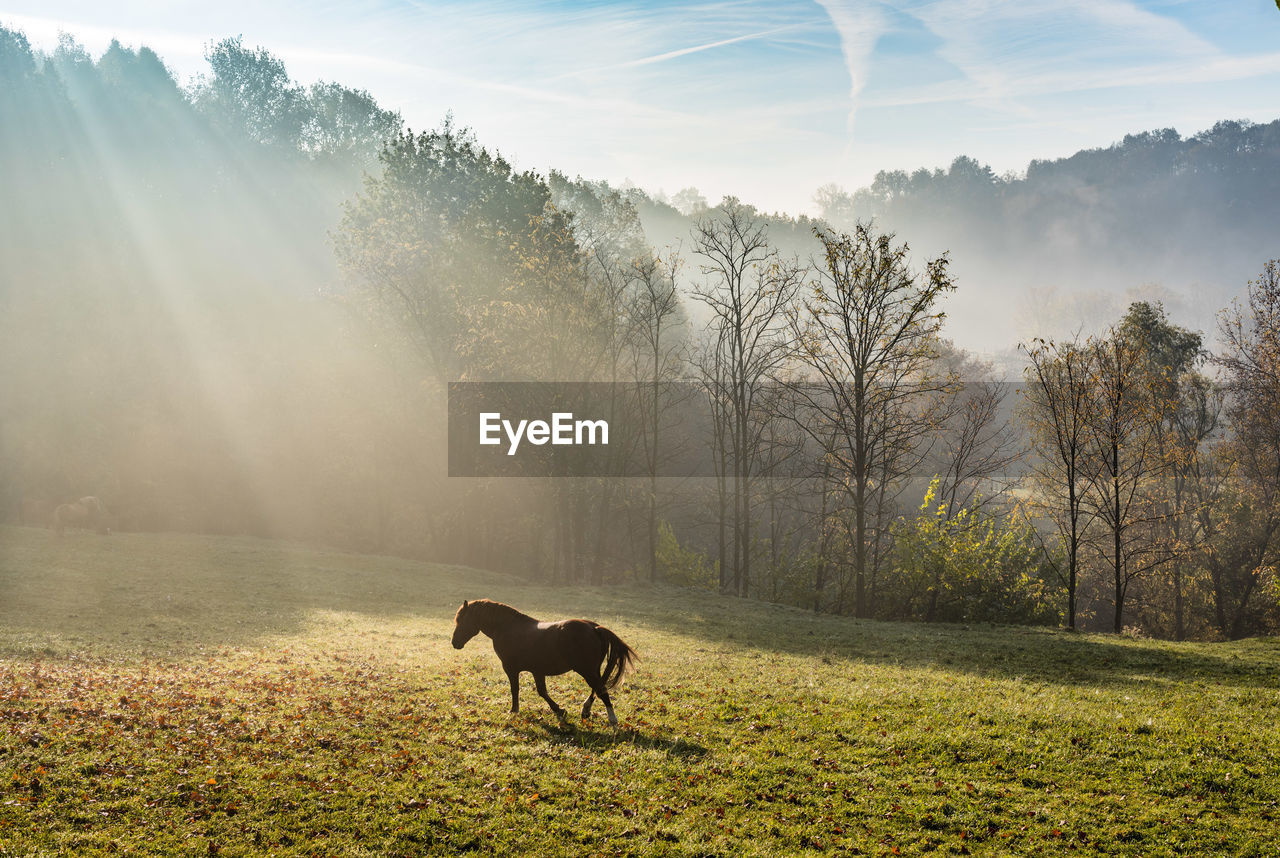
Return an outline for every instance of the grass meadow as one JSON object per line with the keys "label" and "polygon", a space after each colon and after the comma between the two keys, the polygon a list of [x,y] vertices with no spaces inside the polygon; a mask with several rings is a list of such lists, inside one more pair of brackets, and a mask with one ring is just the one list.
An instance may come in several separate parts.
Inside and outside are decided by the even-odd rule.
{"label": "grass meadow", "polygon": [[[1280,855],[1280,640],[1180,644],[1012,627],[889,624],[830,617],[676,588],[551,588],[488,572],[243,538],[68,532],[3,527],[0,531],[0,855],[606,855]],[[484,636],[457,652],[449,644],[453,613],[463,597],[503,600],[542,619],[584,616],[606,624],[639,651],[642,661],[614,698],[622,727],[612,732],[599,705],[594,721],[558,723],[524,676],[521,714],[509,715],[507,681]],[[549,680],[551,695],[575,713],[587,690],[576,676]]]}

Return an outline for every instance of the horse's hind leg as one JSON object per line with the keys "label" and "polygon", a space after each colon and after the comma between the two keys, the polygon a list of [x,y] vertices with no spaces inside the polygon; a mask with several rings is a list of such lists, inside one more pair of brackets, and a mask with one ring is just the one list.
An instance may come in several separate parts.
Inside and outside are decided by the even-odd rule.
{"label": "horse's hind leg", "polygon": [[605,705],[610,724],[616,728],[618,722],[606,687],[598,668],[594,672],[578,671],[591,688],[592,692],[583,706],[583,719],[589,718],[592,704],[595,697],[599,697]]}
{"label": "horse's hind leg", "polygon": [[563,720],[565,716],[565,710],[557,704],[549,695],[546,689],[545,682],[545,676],[537,674],[534,675],[536,689],[539,694],[549,705],[556,717]]}
{"label": "horse's hind leg", "polygon": [[611,699],[605,686],[603,680],[599,680],[597,685],[594,689],[594,693],[601,699],[605,706],[610,725],[616,728],[618,725],[618,720],[613,709]]}

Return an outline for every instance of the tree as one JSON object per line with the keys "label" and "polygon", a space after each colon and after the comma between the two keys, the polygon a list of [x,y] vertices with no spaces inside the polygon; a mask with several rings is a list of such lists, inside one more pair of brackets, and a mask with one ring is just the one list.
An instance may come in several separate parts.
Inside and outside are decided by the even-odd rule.
{"label": "tree", "polygon": [[661,439],[664,428],[662,415],[671,404],[671,383],[681,376],[683,363],[679,331],[685,320],[676,278],[683,259],[674,251],[664,258],[656,254],[633,259],[631,268],[635,287],[629,311],[630,322],[634,335],[637,380],[647,382],[647,390],[641,393],[641,412],[644,416],[642,444],[645,465],[649,478],[647,525],[650,581],[657,581],[659,576],[659,534],[657,476],[662,446]]}
{"label": "tree", "polygon": [[[991,365],[976,359],[944,340],[940,345],[941,357],[938,373],[950,373],[964,380],[955,389],[955,396],[941,408],[927,464],[939,478],[937,497],[950,509],[968,508],[973,504],[998,506],[1006,488],[1013,482],[1012,469],[1023,454],[1022,442],[1004,410],[1010,387],[990,379]],[[999,487],[992,492],[993,483]]]}
{"label": "tree", "polygon": [[1275,581],[1275,516],[1227,470],[1212,471],[1227,463],[1214,461],[1203,485],[1196,512],[1201,537],[1194,555],[1206,568],[1212,615],[1210,624],[1223,639],[1234,640],[1256,633],[1273,633],[1276,629],[1277,603],[1259,604],[1267,590],[1267,581]]}
{"label": "tree", "polygon": [[401,132],[402,120],[399,113],[382,109],[367,91],[348,88],[335,83],[317,82],[308,90],[309,121],[304,131],[304,147],[316,157],[324,157],[340,165],[366,169],[373,167],[383,146]]}
{"label": "tree", "polygon": [[[717,441],[722,460],[728,465],[733,497],[733,592],[746,596],[750,587],[752,488],[761,454],[759,443],[765,421],[763,387],[787,362],[791,349],[786,327],[786,312],[798,289],[802,273],[797,263],[785,260],[769,246],[766,223],[756,219],[751,209],[730,198],[715,214],[699,221],[693,232],[693,251],[704,260],[700,270],[711,279],[694,287],[692,296],[711,310],[711,345],[708,377],[717,412],[724,418]],[[721,575],[725,574],[727,556],[721,550]]]}
{"label": "tree", "polygon": [[713,464],[716,501],[715,519],[717,535],[716,569],[720,593],[728,592],[729,574],[729,528],[733,522],[730,515],[731,463],[731,389],[728,381],[726,348],[727,336],[724,328],[707,330],[696,343],[693,360],[694,374],[705,395],[711,422],[709,444]]}
{"label": "tree", "polygon": [[1256,594],[1265,575],[1273,575],[1277,562],[1277,537],[1280,532],[1280,259],[1267,262],[1260,277],[1250,282],[1246,308],[1235,304],[1220,318],[1220,332],[1226,348],[1213,359],[1223,369],[1232,434],[1223,451],[1238,481],[1238,489],[1229,500],[1223,523],[1207,521],[1211,546],[1209,561],[1214,584],[1217,624],[1224,637],[1236,638],[1246,633],[1246,620],[1250,599]]}
{"label": "tree", "polygon": [[705,215],[709,207],[706,198],[694,187],[686,187],[671,197],[671,205],[682,214],[688,217],[697,217]]}
{"label": "tree", "polygon": [[[566,214],[553,206],[548,184],[538,174],[517,172],[499,155],[489,153],[469,131],[456,129],[449,119],[436,132],[397,135],[381,152],[382,173],[366,176],[363,193],[347,204],[341,228],[334,237],[335,251],[352,287],[343,298],[376,324],[382,336],[401,339],[415,350],[420,362],[412,368],[416,397],[431,403],[422,423],[443,443],[444,385],[455,380],[588,380],[601,363],[602,326],[599,297],[585,273],[583,255]],[[584,538],[585,499],[576,480],[550,480],[522,485],[520,491],[532,511],[529,523],[534,545],[524,556],[530,568],[541,569],[539,543],[543,530],[554,534],[554,575],[574,578]],[[481,523],[500,517],[512,491],[495,492],[487,482],[454,487],[463,497],[446,497],[436,487],[426,502],[439,505],[433,520],[455,557],[488,557],[492,543]]]}
{"label": "tree", "polygon": [[1158,396],[1157,380],[1150,370],[1145,343],[1124,329],[1114,329],[1108,337],[1091,339],[1088,345],[1093,373],[1090,381],[1087,426],[1088,439],[1083,474],[1090,488],[1085,497],[1104,532],[1094,546],[1112,578],[1113,632],[1122,632],[1126,596],[1132,583],[1169,560],[1168,546],[1157,537],[1164,518],[1151,490],[1152,481],[1162,478],[1166,466],[1159,447],[1159,428],[1169,404]]}
{"label": "tree", "polygon": [[439,130],[418,134],[402,134],[390,141],[380,156],[383,172],[366,177],[363,193],[348,203],[334,243],[339,262],[363,299],[365,309],[416,345],[436,385],[478,373],[502,373],[504,360],[523,361],[496,345],[492,326],[477,324],[520,281],[523,294],[530,297],[547,286],[551,262],[563,268],[577,251],[563,214],[550,209],[550,189],[532,172],[517,173],[506,160],[480,146],[473,134],[447,120]]}
{"label": "tree", "polygon": [[1204,356],[1201,334],[1171,324],[1161,303],[1133,302],[1120,324],[1120,334],[1141,344],[1146,354],[1146,364],[1153,395],[1157,401],[1165,403],[1154,426],[1157,456],[1164,466],[1164,477],[1152,489],[1157,495],[1168,554],[1169,583],[1173,592],[1173,628],[1175,640],[1185,638],[1185,558],[1194,548],[1193,494],[1190,483],[1198,473],[1204,444],[1216,428],[1219,408],[1209,381],[1195,371]]}
{"label": "tree", "polygon": [[239,36],[209,45],[205,55],[211,67],[212,77],[202,79],[195,91],[195,101],[200,108],[226,130],[266,147],[288,150],[300,149],[310,119],[305,90],[291,80],[283,62],[263,48],[245,49]]}
{"label": "tree", "polygon": [[[607,382],[608,401],[602,404],[613,430],[629,429],[627,436],[614,435],[606,455],[611,472],[619,473],[629,470],[640,457],[653,466],[656,450],[649,449],[652,423],[666,403],[658,395],[675,370],[672,335],[680,309],[674,269],[664,272],[664,261],[679,267],[678,255],[663,260],[649,248],[633,200],[604,183],[570,179],[553,170],[548,179],[555,205],[570,214],[573,234],[582,251],[580,276],[591,292],[582,299],[595,305],[598,330],[589,335],[599,343],[599,353],[593,361],[595,378]],[[600,581],[608,564],[610,537],[619,535],[610,527],[629,506],[627,494],[635,488],[625,480],[609,477],[596,480],[600,492],[584,510],[597,518],[593,580]],[[656,540],[656,499],[651,491],[650,575],[658,574],[652,551]],[[651,389],[655,396],[645,396],[638,385],[622,383],[650,379],[656,363],[659,374]]]}
{"label": "tree", "polygon": [[944,315],[935,305],[953,288],[946,255],[927,262],[923,274],[915,274],[908,265],[908,245],[893,245],[894,235],[877,233],[869,224],[859,222],[852,235],[814,230],[826,253],[811,292],[792,316],[793,331],[799,345],[797,358],[812,371],[815,384],[796,386],[817,419],[806,428],[815,442],[832,444],[822,452],[831,459],[835,482],[844,488],[851,508],[856,616],[869,616],[867,581],[873,570],[869,555],[874,518],[883,511],[888,484],[910,469],[910,461],[917,457],[916,443],[928,430],[938,398],[954,389],[954,378],[937,378],[932,371],[939,353],[938,334]]}
{"label": "tree", "polygon": [[1265,265],[1261,276],[1249,284],[1247,310],[1236,305],[1223,315],[1219,326],[1226,348],[1215,360],[1223,368],[1230,401],[1228,412],[1235,433],[1231,450],[1243,481],[1259,499],[1274,502],[1280,485],[1280,260],[1272,260]]}

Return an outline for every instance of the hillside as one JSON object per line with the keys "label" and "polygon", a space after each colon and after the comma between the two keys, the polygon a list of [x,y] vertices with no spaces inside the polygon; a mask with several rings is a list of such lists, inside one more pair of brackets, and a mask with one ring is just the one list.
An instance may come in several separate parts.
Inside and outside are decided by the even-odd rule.
{"label": "hillside", "polygon": [[[1277,848],[1280,641],[1176,644],[1015,628],[922,626],[854,621],[675,589],[550,589],[489,573],[249,539],[74,532],[59,540],[47,530],[4,528],[0,541],[0,855],[195,852],[214,854],[629,854],[1041,854],[1273,854]],[[483,637],[460,652],[449,647],[452,613],[463,597],[506,600],[539,617],[587,616],[607,624],[641,652],[640,669],[615,696],[623,726],[614,736],[603,719],[560,727],[524,677],[521,715],[509,717],[507,683]],[[585,696],[579,679],[551,680],[551,694],[566,705]]]}

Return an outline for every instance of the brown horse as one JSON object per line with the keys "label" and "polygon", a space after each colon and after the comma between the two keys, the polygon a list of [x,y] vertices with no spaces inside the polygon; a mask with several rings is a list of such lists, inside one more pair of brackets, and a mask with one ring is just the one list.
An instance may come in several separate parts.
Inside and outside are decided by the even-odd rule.
{"label": "brown horse", "polygon": [[593,700],[598,696],[606,707],[610,724],[616,727],[618,722],[608,692],[617,686],[636,658],[637,654],[612,631],[592,621],[577,619],[541,622],[503,603],[483,599],[464,602],[456,614],[452,644],[458,650],[481,631],[492,639],[494,648],[510,681],[512,714],[519,711],[519,674],[526,671],[533,674],[537,692],[548,704],[557,717],[563,719],[566,713],[546,692],[545,677],[574,671],[586,681],[591,691],[582,708],[582,719],[589,719]]}

